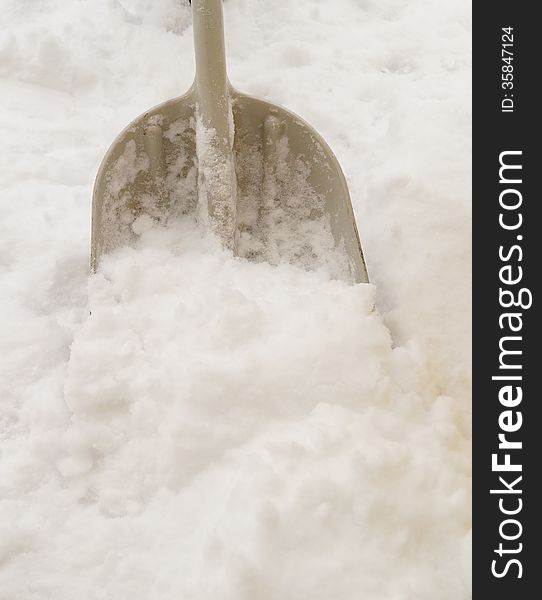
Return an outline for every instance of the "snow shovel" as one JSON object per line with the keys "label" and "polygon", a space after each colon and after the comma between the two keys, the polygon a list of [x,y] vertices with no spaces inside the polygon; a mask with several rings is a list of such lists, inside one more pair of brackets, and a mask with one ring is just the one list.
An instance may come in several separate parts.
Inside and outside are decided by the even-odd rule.
{"label": "snow shovel", "polygon": [[321,136],[297,115],[275,104],[240,93],[231,86],[227,77],[221,0],[192,0],[192,6],[196,69],[195,82],[186,94],[154,107],[136,119],[115,139],[100,166],[94,186],[92,218],[91,269],[96,271],[102,256],[124,245],[136,246],[142,233],[149,224],[166,226],[189,216],[216,235],[224,247],[240,257],[257,262],[290,263],[309,269],[327,267],[333,277],[354,283],[369,281],[346,181],[337,159]]}

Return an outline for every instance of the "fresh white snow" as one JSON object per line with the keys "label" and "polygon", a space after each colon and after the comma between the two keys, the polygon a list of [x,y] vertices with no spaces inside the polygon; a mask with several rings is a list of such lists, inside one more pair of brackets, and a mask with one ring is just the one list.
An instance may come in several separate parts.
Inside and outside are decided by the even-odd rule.
{"label": "fresh white snow", "polygon": [[99,162],[116,134],[143,110],[189,89],[194,73],[190,8],[179,0],[0,0],[0,138],[0,600],[308,600],[467,600],[470,589],[470,2],[435,0],[225,0],[226,39],[230,77],[236,88],[287,106],[318,129],[336,153],[346,172],[373,285],[350,286],[288,265],[255,264],[231,257],[187,220],[161,232],[143,218],[135,225],[143,236],[139,249],[126,248],[104,260],[99,274],[88,277],[91,192]]}

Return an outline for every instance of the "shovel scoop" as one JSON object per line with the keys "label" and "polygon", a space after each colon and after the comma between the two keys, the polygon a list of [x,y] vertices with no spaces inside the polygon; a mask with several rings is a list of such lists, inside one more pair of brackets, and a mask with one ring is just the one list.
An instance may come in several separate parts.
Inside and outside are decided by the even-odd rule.
{"label": "shovel scoop", "polygon": [[334,278],[353,283],[369,281],[346,181],[337,159],[321,136],[302,119],[286,109],[266,101],[243,94],[234,89],[227,78],[221,0],[192,0],[192,6],[196,69],[195,82],[186,94],[156,106],[134,120],[113,142],[99,168],[94,188],[92,215],[91,269],[96,271],[102,256],[126,245],[137,246],[142,231],[141,222],[167,226],[180,219],[191,218],[218,237],[222,245],[239,257],[258,262],[295,264],[307,269],[326,268]]}

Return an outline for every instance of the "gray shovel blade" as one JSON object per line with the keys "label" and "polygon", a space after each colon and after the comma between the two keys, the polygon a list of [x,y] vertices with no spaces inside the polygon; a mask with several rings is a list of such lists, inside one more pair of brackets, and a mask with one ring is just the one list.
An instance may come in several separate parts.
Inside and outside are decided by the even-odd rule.
{"label": "gray shovel blade", "polygon": [[[368,282],[367,274],[345,177],[336,158],[320,135],[298,116],[279,106],[231,90],[234,125],[233,149],[237,183],[236,233],[233,248],[236,255],[255,261],[265,261],[275,264],[287,262],[311,269],[328,266],[334,277],[353,282]],[[196,152],[196,96],[192,92],[155,107],[132,122],[116,139],[105,156],[97,176],[94,190],[92,224],[92,268],[96,269],[101,256],[123,245],[136,245],[138,238],[137,220],[144,214],[163,226],[188,214],[198,219],[198,160]]]}

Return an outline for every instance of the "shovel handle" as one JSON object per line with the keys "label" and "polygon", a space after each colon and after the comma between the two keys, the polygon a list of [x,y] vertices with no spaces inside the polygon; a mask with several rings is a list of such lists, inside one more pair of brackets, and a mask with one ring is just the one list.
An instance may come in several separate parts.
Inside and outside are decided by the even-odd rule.
{"label": "shovel handle", "polygon": [[205,127],[214,129],[218,136],[226,140],[230,140],[229,113],[229,82],[227,77],[225,51],[222,0],[193,0],[192,5],[194,40],[196,63],[196,77],[195,81],[199,115]]}
{"label": "shovel handle", "polygon": [[192,0],[194,40],[196,61],[195,95],[197,120],[196,133],[196,150],[198,161],[198,201],[202,222],[208,223],[226,248],[235,250],[236,238],[237,185],[233,149],[234,142],[233,117],[230,96],[230,87],[226,72],[226,66],[223,21],[222,0]]}

